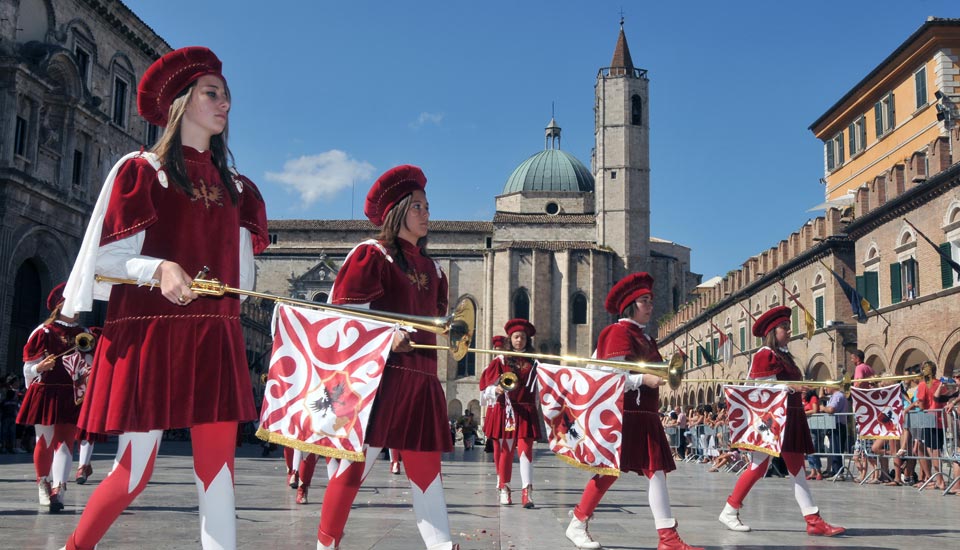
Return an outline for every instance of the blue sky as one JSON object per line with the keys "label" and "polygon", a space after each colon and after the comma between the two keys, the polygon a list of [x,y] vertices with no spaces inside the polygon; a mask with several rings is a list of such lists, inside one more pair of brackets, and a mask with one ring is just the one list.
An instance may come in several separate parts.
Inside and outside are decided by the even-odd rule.
{"label": "blue sky", "polygon": [[821,212],[806,212],[824,197],[822,147],[807,127],[925,22],[926,16],[960,17],[960,3],[950,0],[894,0],[687,2],[551,0],[421,1],[199,2],[192,0],[126,0],[127,5],[173,47],[207,45],[221,57],[233,96],[230,143],[240,170],[257,182],[266,197],[269,218],[360,219],[365,191],[378,175],[395,164],[421,165],[427,176],[432,219],[490,221],[494,213],[494,199],[517,164],[543,148],[543,133],[554,103],[564,149],[589,166],[593,137],[593,91],[597,70],[611,62],[622,10],[634,65],[650,71],[651,235],[692,247],[692,269],[708,278],[738,268],[745,259],[774,245]]}

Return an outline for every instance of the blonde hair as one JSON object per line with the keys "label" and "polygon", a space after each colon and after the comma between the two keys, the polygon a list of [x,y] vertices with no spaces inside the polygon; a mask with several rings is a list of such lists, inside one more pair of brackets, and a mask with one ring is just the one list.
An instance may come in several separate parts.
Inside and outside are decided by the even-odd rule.
{"label": "blonde hair", "polygon": [[[399,234],[408,213],[412,200],[412,192],[396,203],[387,213],[380,231],[376,239],[386,247],[401,269],[407,271],[408,264],[402,252],[399,241]],[[427,248],[427,236],[419,238],[416,244],[423,256],[428,257]]]}

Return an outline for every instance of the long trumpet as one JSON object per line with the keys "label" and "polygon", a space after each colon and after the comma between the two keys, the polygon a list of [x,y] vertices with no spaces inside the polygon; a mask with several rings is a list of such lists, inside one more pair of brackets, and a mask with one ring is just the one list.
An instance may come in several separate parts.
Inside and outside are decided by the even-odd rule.
{"label": "long trumpet", "polygon": [[[535,359],[609,366],[631,371],[654,375],[662,378],[667,377],[670,389],[677,389],[683,379],[684,372],[683,359],[679,354],[674,354],[668,363],[640,362],[605,360],[575,356],[543,354],[498,350],[475,348],[467,348],[465,352],[486,353],[494,355],[503,355]],[[449,349],[443,346],[420,344],[411,344],[414,349]]]}
{"label": "long trumpet", "polygon": [[854,383],[890,382],[923,378],[930,375],[923,372],[918,374],[874,377],[853,380],[849,374],[838,380],[819,381],[813,380],[790,381],[753,379],[691,379],[683,380],[682,383],[722,383],[731,384],[735,383],[769,385],[779,385],[804,388],[819,387],[828,387],[840,389],[848,396]]}
{"label": "long trumpet", "polygon": [[[365,319],[398,323],[402,325],[448,337],[450,345],[441,349],[449,349],[457,361],[461,360],[466,354],[474,332],[476,313],[472,300],[464,298],[456,303],[452,313],[445,317],[434,317],[410,315],[345,306],[326,304],[290,298],[230,287],[217,279],[205,279],[206,267],[191,281],[191,290],[198,294],[208,296],[222,296],[228,293],[254,297],[321,310],[338,312]],[[140,285],[136,280],[95,275],[96,281],[114,284],[125,284]]]}

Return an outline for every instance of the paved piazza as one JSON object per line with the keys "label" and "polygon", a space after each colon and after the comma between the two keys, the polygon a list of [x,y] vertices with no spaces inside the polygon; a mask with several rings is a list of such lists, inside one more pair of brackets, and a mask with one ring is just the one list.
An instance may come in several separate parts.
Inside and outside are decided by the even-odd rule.
{"label": "paved piazza", "polygon": [[[827,521],[847,527],[847,535],[831,539],[808,537],[790,485],[782,478],[762,479],[749,496],[742,517],[755,531],[735,534],[722,527],[716,518],[735,480],[734,474],[708,473],[705,464],[682,464],[668,477],[673,508],[685,541],[713,549],[758,550],[762,549],[801,550],[820,548],[907,549],[913,550],[955,548],[960,536],[960,498],[900,487],[858,486],[849,482],[813,482],[813,492]],[[454,539],[465,550],[575,549],[563,536],[568,515],[589,475],[560,462],[540,445],[535,464],[537,509],[497,506],[494,470],[482,448],[465,453],[462,448],[444,458],[444,479]],[[294,491],[285,486],[285,472],[279,450],[269,458],[261,458],[258,446],[248,444],[238,450],[237,473],[238,536],[240,549],[314,549],[325,471],[319,466],[309,505],[296,505]],[[112,527],[100,545],[101,549],[162,548],[166,549],[199,548],[197,504],[188,442],[164,442],[155,473],[147,489]],[[0,549],[58,549],[79,519],[81,507],[111,465],[115,443],[99,444],[93,460],[94,474],[87,485],[70,484],[64,513],[53,515],[38,507],[30,455],[0,455]],[[407,478],[389,474],[389,462],[380,460],[355,501],[342,550],[419,550],[423,548],[415,524]],[[646,482],[631,474],[612,486],[590,525],[591,533],[609,549],[655,549],[657,540],[646,497]],[[514,477],[519,481],[519,466],[515,464]]]}

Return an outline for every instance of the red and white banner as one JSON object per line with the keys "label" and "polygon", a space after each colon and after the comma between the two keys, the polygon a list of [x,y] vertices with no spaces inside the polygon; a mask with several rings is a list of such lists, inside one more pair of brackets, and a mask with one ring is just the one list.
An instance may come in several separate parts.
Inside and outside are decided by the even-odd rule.
{"label": "red and white banner", "polygon": [[851,388],[853,403],[853,410],[856,420],[859,437],[863,439],[892,439],[899,440],[902,432],[902,423],[904,411],[901,384],[896,384],[879,388]]}
{"label": "red and white banner", "polygon": [[724,391],[727,402],[731,447],[753,450],[774,456],[780,456],[782,439],[786,421],[787,390],[758,386],[742,386],[724,385]]}
{"label": "red and white banner", "polygon": [[620,449],[622,442],[623,400],[625,380],[625,375],[592,369],[568,367],[539,363],[537,373],[540,390],[540,402],[545,421],[549,443],[553,452],[562,460],[577,467],[596,473],[607,475],[620,475]]}
{"label": "red and white banner", "polygon": [[81,404],[85,396],[87,379],[90,371],[90,366],[80,351],[74,351],[74,352],[63,356],[62,361],[64,368],[71,377],[73,382],[73,389],[74,399],[76,404]]}
{"label": "red and white banner", "polygon": [[397,326],[390,323],[354,318],[339,314],[280,304],[276,307],[273,320],[273,348],[257,436],[268,441],[329,457],[363,461],[365,431]]}

